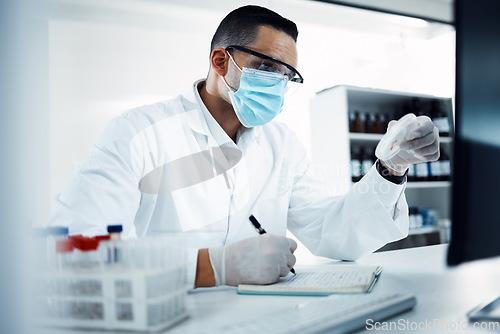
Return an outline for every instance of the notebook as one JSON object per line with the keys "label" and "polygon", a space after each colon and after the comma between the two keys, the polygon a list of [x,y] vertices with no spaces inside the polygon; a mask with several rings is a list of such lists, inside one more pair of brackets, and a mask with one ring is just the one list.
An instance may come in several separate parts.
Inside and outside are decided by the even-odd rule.
{"label": "notebook", "polygon": [[382,271],[382,266],[369,266],[344,264],[338,265],[310,266],[303,266],[296,270],[296,275],[290,274],[282,278],[276,283],[268,285],[259,285],[239,284],[237,292],[241,294],[289,295],[316,296],[324,296],[336,293],[363,293],[371,291]]}

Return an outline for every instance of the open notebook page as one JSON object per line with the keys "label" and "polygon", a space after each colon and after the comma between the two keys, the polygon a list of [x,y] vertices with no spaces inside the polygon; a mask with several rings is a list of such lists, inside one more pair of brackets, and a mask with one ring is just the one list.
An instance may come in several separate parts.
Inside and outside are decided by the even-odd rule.
{"label": "open notebook page", "polygon": [[274,284],[266,285],[252,285],[240,284],[238,287],[238,293],[245,294],[272,294],[295,295],[328,295],[334,293],[356,293],[369,292],[373,286],[381,272],[382,267],[378,266],[346,265],[343,264],[339,265],[311,266],[302,266],[295,276],[290,274]]}

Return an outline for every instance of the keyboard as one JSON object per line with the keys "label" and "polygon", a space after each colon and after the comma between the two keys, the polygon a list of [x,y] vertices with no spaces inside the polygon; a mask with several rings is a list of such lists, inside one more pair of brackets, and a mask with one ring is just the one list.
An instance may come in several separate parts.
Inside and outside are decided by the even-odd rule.
{"label": "keyboard", "polygon": [[[348,333],[366,326],[412,309],[416,303],[416,298],[411,294],[389,293],[382,294],[373,292],[366,294],[333,295],[326,297],[320,297],[316,300],[299,304],[293,308],[282,310],[258,317],[246,320],[233,325],[225,325],[211,331],[204,331],[204,333],[265,333],[278,334],[327,332],[328,333]],[[372,320],[367,322],[368,318]]]}

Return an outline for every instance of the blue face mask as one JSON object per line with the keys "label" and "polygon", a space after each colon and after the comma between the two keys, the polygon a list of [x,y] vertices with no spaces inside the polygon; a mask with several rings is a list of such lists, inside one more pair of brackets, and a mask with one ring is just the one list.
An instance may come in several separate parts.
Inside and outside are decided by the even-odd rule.
{"label": "blue face mask", "polygon": [[266,124],[276,117],[281,112],[284,101],[284,97],[287,90],[287,80],[282,74],[247,68],[243,68],[240,81],[240,85],[237,91],[233,92],[230,88],[229,95],[233,108],[240,122],[246,127],[253,127]]}

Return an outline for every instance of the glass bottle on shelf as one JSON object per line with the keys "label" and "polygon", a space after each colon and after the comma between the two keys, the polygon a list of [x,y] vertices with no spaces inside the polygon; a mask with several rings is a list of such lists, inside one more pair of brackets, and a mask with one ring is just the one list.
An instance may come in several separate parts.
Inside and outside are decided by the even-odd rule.
{"label": "glass bottle on shelf", "polygon": [[353,128],[353,132],[360,133],[364,132],[364,115],[358,111],[355,111],[354,114]]}
{"label": "glass bottle on shelf", "polygon": [[361,127],[360,132],[362,133],[366,133],[365,122],[366,124],[366,114],[362,112],[360,112],[360,121]]}
{"label": "glass bottle on shelf", "polygon": [[388,125],[390,121],[388,114],[381,114],[381,120],[382,126],[380,134],[385,134],[387,132],[388,126]]}
{"label": "glass bottle on shelf", "polygon": [[386,115],[384,114],[376,114],[375,118],[374,133],[383,134],[385,133],[387,120],[386,119]]}
{"label": "glass bottle on shelf", "polygon": [[450,158],[444,150],[441,150],[441,155],[439,160],[440,162],[440,169],[441,171],[440,180],[445,181],[450,181],[451,179],[451,165]]}
{"label": "glass bottle on shelf", "polygon": [[437,181],[441,180],[441,161],[439,160],[436,161],[428,162],[429,172],[428,180],[431,181]]}
{"label": "glass bottle on shelf", "polygon": [[358,182],[361,178],[361,161],[359,155],[360,153],[358,149],[351,147],[351,158],[350,162],[351,172],[351,176],[352,182]]}
{"label": "glass bottle on shelf", "polygon": [[420,116],[429,116],[427,112],[422,108],[421,100],[418,98],[413,98],[412,101],[412,111],[417,117]]}
{"label": "glass bottle on shelf", "polygon": [[415,180],[418,181],[427,181],[428,179],[429,172],[428,171],[428,164],[426,163],[419,163],[415,165]]}
{"label": "glass bottle on shelf", "polygon": [[440,137],[441,136],[449,136],[450,132],[450,124],[448,116],[446,112],[441,108],[441,104],[439,100],[432,100],[431,105],[431,119],[435,126],[438,128]]}
{"label": "glass bottle on shelf", "polygon": [[376,118],[374,113],[370,113],[366,115],[365,126],[365,132],[368,133],[376,133],[375,129],[376,123]]}
{"label": "glass bottle on shelf", "polygon": [[441,181],[441,173],[442,175],[441,168],[441,163],[442,155],[441,157],[440,155],[439,160],[434,161],[430,161],[427,163],[429,168],[429,173],[428,180],[431,181]]}
{"label": "glass bottle on shelf", "polygon": [[416,165],[414,164],[410,164],[408,169],[407,178],[408,181],[415,181],[416,179]]}
{"label": "glass bottle on shelf", "polygon": [[361,176],[363,176],[367,174],[369,170],[372,166],[374,162],[373,157],[373,150],[369,151],[366,147],[361,149]]}
{"label": "glass bottle on shelf", "polygon": [[418,206],[410,206],[409,209],[409,213],[410,229],[415,229],[422,228],[423,224],[423,218],[421,214],[420,209]]}
{"label": "glass bottle on shelf", "polygon": [[354,130],[354,126],[356,117],[355,112],[351,111],[349,113],[349,132],[355,132]]}

